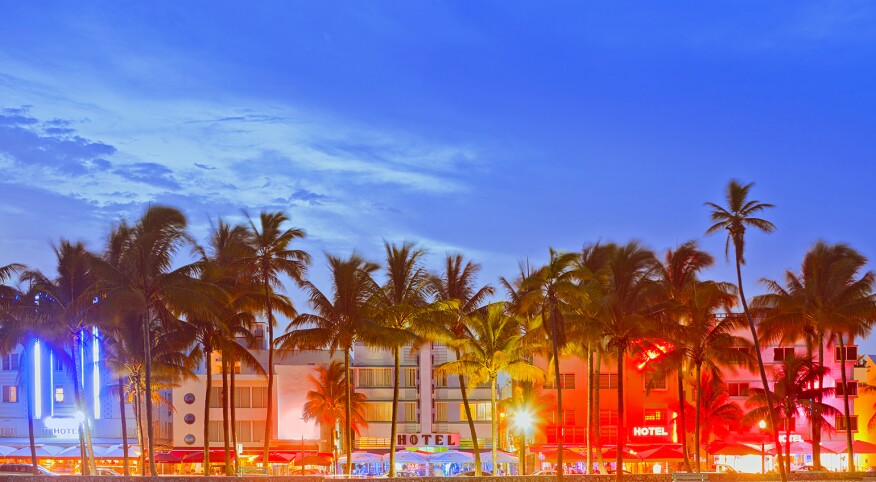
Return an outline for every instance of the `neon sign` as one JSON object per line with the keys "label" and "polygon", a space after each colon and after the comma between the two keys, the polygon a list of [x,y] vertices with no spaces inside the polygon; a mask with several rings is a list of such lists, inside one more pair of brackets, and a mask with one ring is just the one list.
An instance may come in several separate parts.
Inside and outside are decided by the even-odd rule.
{"label": "neon sign", "polygon": [[658,436],[665,437],[670,436],[665,427],[659,426],[653,427],[633,427],[633,436],[640,437]]}
{"label": "neon sign", "polygon": [[429,446],[452,447],[459,447],[460,434],[442,434],[420,433],[397,434],[397,446],[401,447],[412,446]]}
{"label": "neon sign", "polygon": [[790,441],[791,443],[800,442],[804,442],[802,435],[794,433],[789,434],[779,434],[779,443],[785,443]]}

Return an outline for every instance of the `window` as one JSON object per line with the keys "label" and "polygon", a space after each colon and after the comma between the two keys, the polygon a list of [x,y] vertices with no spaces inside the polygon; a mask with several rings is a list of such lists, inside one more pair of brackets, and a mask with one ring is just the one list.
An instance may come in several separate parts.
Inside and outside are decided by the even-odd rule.
{"label": "window", "polygon": [[393,387],[392,372],[392,368],[360,368],[358,371],[358,386],[363,388],[378,387]]}
{"label": "window", "polygon": [[403,402],[403,422],[417,422],[417,402]]}
{"label": "window", "polygon": [[734,397],[749,397],[749,389],[750,387],[748,382],[728,382],[728,388],[729,396]]}
{"label": "window", "polygon": [[56,403],[63,403],[64,401],[64,388],[60,386],[56,386],[55,389],[54,395],[54,399]]}
{"label": "window", "polygon": [[644,386],[646,390],[664,390],[668,389],[667,383],[667,379],[665,375],[657,375],[654,371],[648,370],[644,372]]}
{"label": "window", "polygon": [[[490,421],[491,417],[490,402],[475,402],[469,404],[474,421]],[[465,414],[465,409],[464,404],[460,404],[460,412],[462,421],[467,421]]]}
{"label": "window", "polygon": [[599,389],[618,389],[618,377],[617,373],[600,373],[599,384]]}
{"label": "window", "polygon": [[[836,431],[847,431],[846,420],[845,416],[837,416],[835,420]],[[851,431],[855,432],[858,431],[858,417],[859,416],[855,415],[850,416],[850,421]]]}
{"label": "window", "polygon": [[235,387],[235,399],[234,406],[237,408],[251,408],[251,387]]}
{"label": "window", "polygon": [[237,441],[240,443],[252,442],[252,422],[248,421],[238,421],[236,430],[237,432]]}
{"label": "window", "polygon": [[209,408],[222,408],[224,401],[222,395],[221,387],[211,387],[210,394],[210,403]]}
{"label": "window", "polygon": [[844,387],[841,381],[836,381],[835,394],[837,396],[842,396],[844,392],[848,392],[848,396],[858,396],[858,381],[847,381],[845,386],[849,387],[847,391],[844,390]]}
{"label": "window", "polygon": [[55,371],[63,371],[63,365],[62,361],[59,357],[55,356],[54,357],[54,367]]}
{"label": "window", "polygon": [[751,350],[747,347],[730,347],[729,349],[732,353],[732,361],[737,364],[742,364],[750,360],[751,354]]}
{"label": "window", "polygon": [[252,408],[267,408],[267,400],[268,396],[267,387],[252,387],[251,396]]}
{"label": "window", "polygon": [[209,421],[209,434],[210,442],[224,442],[224,434],[222,425],[221,421]]}
{"label": "window", "polygon": [[774,353],[774,361],[779,362],[786,360],[794,355],[794,347],[778,347],[773,349]]}
{"label": "window", "polygon": [[391,420],[392,402],[364,402],[364,408],[365,420],[369,422],[386,422]]}
{"label": "window", "polygon": [[[575,410],[563,410],[563,419],[561,425],[575,425],[576,419],[575,414]],[[556,423],[557,416],[557,412],[553,410],[552,415],[552,420]]]}
{"label": "window", "polygon": [[257,420],[252,422],[252,442],[261,442],[265,440],[265,429],[266,425],[264,420],[259,421]]}
{"label": "window", "polygon": [[[561,373],[560,376],[560,385],[562,389],[575,389],[575,373]],[[554,377],[550,377],[545,384],[545,388],[550,389],[555,389],[556,385],[554,382]]]}
{"label": "window", "polygon": [[665,409],[650,409],[646,408],[644,411],[644,417],[643,423],[647,426],[665,426],[667,421],[667,413]]}
{"label": "window", "polygon": [[2,357],[2,369],[5,371],[17,371],[19,368],[19,354],[13,353]]}
{"label": "window", "polygon": [[2,402],[7,403],[17,403],[18,401],[17,391],[18,387],[16,386],[2,386]]}
{"label": "window", "polygon": [[614,426],[618,425],[618,411],[609,409],[609,410],[599,410],[600,422],[600,426]]}
{"label": "window", "polygon": [[448,422],[448,402],[435,402],[435,422]]}
{"label": "window", "polygon": [[617,443],[618,439],[618,430],[616,426],[608,426],[610,427],[600,426],[600,435],[601,441],[603,445],[613,445]]}
{"label": "window", "polygon": [[[858,357],[858,346],[845,346],[845,360],[848,362],[856,362]],[[835,361],[840,362],[842,353],[839,346],[835,346]]]}
{"label": "window", "polygon": [[418,368],[404,368],[402,382],[403,387],[417,387],[418,372]]}
{"label": "window", "polygon": [[436,387],[440,388],[444,388],[448,387],[448,378],[447,374],[444,373],[436,375]]}

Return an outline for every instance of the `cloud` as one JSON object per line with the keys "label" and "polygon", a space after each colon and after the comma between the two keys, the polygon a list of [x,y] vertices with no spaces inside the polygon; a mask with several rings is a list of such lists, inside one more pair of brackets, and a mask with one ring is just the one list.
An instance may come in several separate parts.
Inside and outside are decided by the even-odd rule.
{"label": "cloud", "polygon": [[126,179],[151,185],[175,190],[181,188],[181,186],[174,177],[173,172],[171,169],[161,164],[150,162],[139,162],[118,167],[114,172]]}

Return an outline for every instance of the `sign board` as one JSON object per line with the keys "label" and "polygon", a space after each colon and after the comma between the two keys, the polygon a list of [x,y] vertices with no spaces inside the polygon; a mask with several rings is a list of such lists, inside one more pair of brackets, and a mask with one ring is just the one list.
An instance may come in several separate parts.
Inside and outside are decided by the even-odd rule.
{"label": "sign board", "polygon": [[446,433],[442,434],[422,433],[403,433],[397,435],[397,447],[421,446],[442,447],[459,447],[460,439],[460,434],[457,433],[453,434]]}
{"label": "sign board", "polygon": [[70,438],[74,439],[79,437],[80,427],[83,418],[81,415],[77,417],[54,417],[50,416],[43,419],[44,427],[41,434],[45,437],[50,437],[62,439]]}
{"label": "sign board", "polygon": [[789,441],[792,443],[799,442],[804,442],[802,435],[794,433],[788,434],[783,434],[779,433],[779,443],[785,443]]}
{"label": "sign board", "polygon": [[660,426],[649,426],[645,427],[637,426],[632,428],[632,432],[633,436],[638,437],[668,437],[669,434],[666,427]]}

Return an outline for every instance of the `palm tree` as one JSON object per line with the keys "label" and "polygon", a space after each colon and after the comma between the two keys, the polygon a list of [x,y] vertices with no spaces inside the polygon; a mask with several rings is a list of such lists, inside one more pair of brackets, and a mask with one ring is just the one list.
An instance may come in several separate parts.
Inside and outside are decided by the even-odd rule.
{"label": "palm tree", "polygon": [[[444,270],[440,275],[433,275],[431,279],[431,286],[437,303],[443,303],[446,311],[446,329],[450,339],[458,339],[464,337],[467,331],[467,319],[475,313],[494,292],[493,286],[485,285],[477,288],[476,277],[482,266],[471,261],[466,261],[461,254],[448,254],[445,259]],[[475,461],[475,474],[480,476],[481,470],[480,450],[476,428],[469,401],[467,385],[465,375],[459,373],[458,378],[460,393],[471,436]],[[458,360],[461,356],[461,351],[450,346]]]}
{"label": "palm tree", "polygon": [[[315,368],[315,375],[308,376],[313,388],[307,392],[303,413],[304,421],[316,420],[323,426],[331,426],[330,447],[335,447],[335,436],[338,425],[342,422],[346,427],[346,406],[345,402],[346,390],[345,385],[353,383],[347,381],[347,377],[340,362],[332,360],[327,366],[321,365]],[[351,413],[353,417],[350,424],[354,432],[358,434],[360,427],[367,427],[364,411],[365,395],[351,389]]]}
{"label": "palm tree", "polygon": [[[562,401],[562,385],[560,373],[560,355],[566,344],[564,313],[567,309],[568,300],[577,296],[576,273],[572,268],[577,258],[577,253],[560,253],[550,248],[548,263],[537,270],[521,282],[521,290],[523,294],[517,308],[522,316],[536,315],[540,320],[543,328],[551,344],[551,360],[554,370],[554,380],[556,388],[558,421],[563,415]],[[557,434],[558,450],[557,470],[559,482],[563,481],[564,474],[562,457],[563,443],[563,435]]]}
{"label": "palm tree", "polygon": [[[711,220],[715,223],[707,229],[706,234],[713,234],[725,229],[728,233],[725,245],[725,256],[729,261],[729,248],[732,240],[734,248],[739,296],[748,324],[754,347],[765,397],[769,400],[771,396],[766,372],[763,362],[756,326],[750,312],[743,288],[741,267],[744,262],[745,234],[747,228],[753,228],[768,233],[775,231],[775,225],[769,221],[754,216],[774,205],[748,199],[749,192],[754,183],[743,185],[736,180],[731,180],[726,189],[725,199],[727,204],[725,208],[715,203],[709,202],[705,204],[712,209]],[[777,426],[777,419],[772,403],[767,403],[770,422],[773,427]],[[773,431],[778,460],[782,461],[782,452],[777,431]],[[783,465],[779,463],[781,482],[787,482],[787,476]]]}
{"label": "palm tree", "polygon": [[273,402],[272,397],[274,369],[273,365],[274,347],[274,306],[272,302],[272,292],[282,289],[281,275],[285,275],[300,285],[304,282],[303,278],[310,260],[309,254],[302,250],[291,249],[290,245],[297,239],[304,238],[305,234],[303,230],[296,228],[284,229],[284,224],[290,220],[284,212],[261,212],[258,226],[250,219],[250,245],[254,251],[251,260],[251,268],[260,282],[263,290],[264,311],[267,317],[268,339],[268,361],[267,374],[268,378],[265,440],[263,452],[263,466],[268,467],[273,417]]}
{"label": "palm tree", "polygon": [[[220,290],[191,276],[193,269],[188,265],[173,269],[175,256],[179,249],[191,242],[186,230],[186,218],[178,209],[161,206],[150,206],[139,221],[131,227],[123,221],[113,231],[110,237],[109,254],[101,258],[93,257],[91,269],[97,279],[99,302],[95,307],[98,316],[109,323],[120,324],[136,318],[142,330],[144,390],[148,394],[154,393],[152,364],[153,360],[152,350],[158,339],[167,340],[166,333],[183,333],[184,322],[178,318],[182,313],[206,316],[215,315],[216,304],[208,302],[212,297],[221,298]],[[154,459],[153,397],[145,396],[147,446],[150,474],[155,476],[157,472]]]}
{"label": "palm tree", "polygon": [[660,323],[667,328],[667,340],[676,348],[663,357],[658,363],[664,371],[675,372],[677,379],[679,410],[678,416],[680,436],[686,470],[690,471],[690,459],[688,455],[686,403],[684,376],[688,368],[689,360],[685,351],[681,348],[684,343],[682,334],[689,321],[689,304],[694,287],[700,280],[700,272],[714,264],[714,257],[700,249],[695,241],[688,241],[674,250],[666,250],[658,278],[658,298]]}
{"label": "palm tree", "polygon": [[94,278],[90,271],[90,261],[93,255],[87,251],[83,242],[74,243],[63,239],[54,249],[57,262],[57,277],[50,279],[40,271],[28,271],[23,274],[22,279],[29,282],[34,295],[39,297],[40,302],[35,306],[36,311],[49,322],[59,324],[59,328],[67,332],[64,351],[70,352],[70,366],[74,388],[74,397],[77,411],[84,414],[80,427],[80,440],[83,474],[88,475],[96,470],[91,439],[91,415],[93,411],[88,408],[83,391],[85,373],[79,373],[84,361],[79,359],[83,348],[91,337],[95,321],[90,312],[94,302]]}
{"label": "palm tree", "polygon": [[422,264],[426,251],[406,242],[400,245],[384,242],[386,282],[382,288],[375,291],[372,306],[381,326],[389,330],[379,337],[392,351],[394,362],[393,393],[389,461],[389,477],[395,477],[395,460],[397,441],[398,402],[401,380],[401,351],[405,346],[423,339],[415,333],[423,320],[427,301],[429,276]]}
{"label": "palm tree", "polygon": [[[622,246],[614,245],[611,250],[608,268],[610,275],[609,287],[597,314],[608,347],[614,349],[617,362],[618,380],[617,398],[619,414],[624,414],[624,367],[626,356],[632,347],[632,343],[649,335],[649,325],[653,325],[653,320],[650,316],[653,310],[653,302],[655,287],[654,278],[658,272],[659,267],[654,253],[634,241]],[[624,417],[620,415],[618,421],[617,479],[620,482],[622,476],[624,436]]]}
{"label": "palm tree", "polygon": [[[377,288],[372,275],[379,267],[353,252],[349,258],[345,259],[327,255],[332,282],[331,291],[327,294],[321,291],[310,281],[303,281],[303,288],[307,294],[313,313],[300,314],[291,321],[286,334],[278,338],[277,343],[281,349],[328,349],[333,353],[337,350],[344,352],[344,372],[349,374],[354,343],[361,340],[368,342],[372,340],[371,335],[377,328],[376,323],[367,317],[368,303]],[[352,391],[349,382],[345,387],[345,449],[347,456],[346,471],[349,475],[352,471]]]}
{"label": "palm tree", "polygon": [[[819,401],[831,393],[834,389],[818,386],[817,382],[829,369],[814,363],[812,357],[793,354],[785,357],[781,364],[774,368],[775,387],[773,396],[768,397],[765,390],[761,388],[750,388],[750,397],[746,404],[747,412],[742,419],[744,423],[752,424],[758,420],[762,420],[771,409],[782,417],[786,434],[786,452],[790,454],[791,433],[794,429],[793,424],[795,417],[802,413],[811,421],[814,414],[821,416],[837,416],[842,413],[832,406]],[[790,472],[790,457],[787,457],[785,470]],[[773,424],[773,432],[777,434],[781,428]],[[823,424],[828,423],[822,419]]]}
{"label": "palm tree", "polygon": [[[699,403],[700,437],[697,444],[707,448],[713,434],[719,436],[725,436],[729,431],[729,425],[738,423],[743,414],[741,409],[736,403],[729,401],[729,393],[726,385],[721,379],[707,370],[694,384],[695,389],[699,394],[700,399]],[[709,460],[708,451],[704,459]]]}
{"label": "palm tree", "polygon": [[507,312],[505,303],[498,302],[487,305],[473,316],[467,318],[467,327],[466,336],[452,343],[462,351],[461,358],[441,364],[435,368],[436,374],[466,374],[472,384],[489,382],[491,396],[492,458],[494,466],[497,460],[499,439],[498,435],[497,382],[500,373],[505,373],[514,380],[535,381],[542,378],[543,372],[525,359],[521,337],[521,327],[518,319]]}
{"label": "palm tree", "polygon": [[[865,327],[869,320],[876,319],[876,307],[873,302],[872,289],[873,273],[858,274],[866,267],[866,258],[846,244],[829,245],[823,242],[818,242],[806,253],[799,273],[786,271],[783,285],[776,281],[765,279],[761,281],[770,293],[753,298],[752,309],[763,318],[759,326],[762,341],[769,343],[777,341],[794,343],[802,337],[806,344],[809,357],[817,350],[817,365],[824,366],[824,345],[831,338],[837,339],[837,335],[863,319]],[[812,422],[813,457],[817,470],[820,466],[821,416],[816,416]],[[849,416],[847,402],[844,397],[845,417]],[[824,386],[823,372],[817,386]],[[847,429],[847,437],[851,438],[851,431]],[[853,453],[849,452],[849,460],[853,460]]]}

